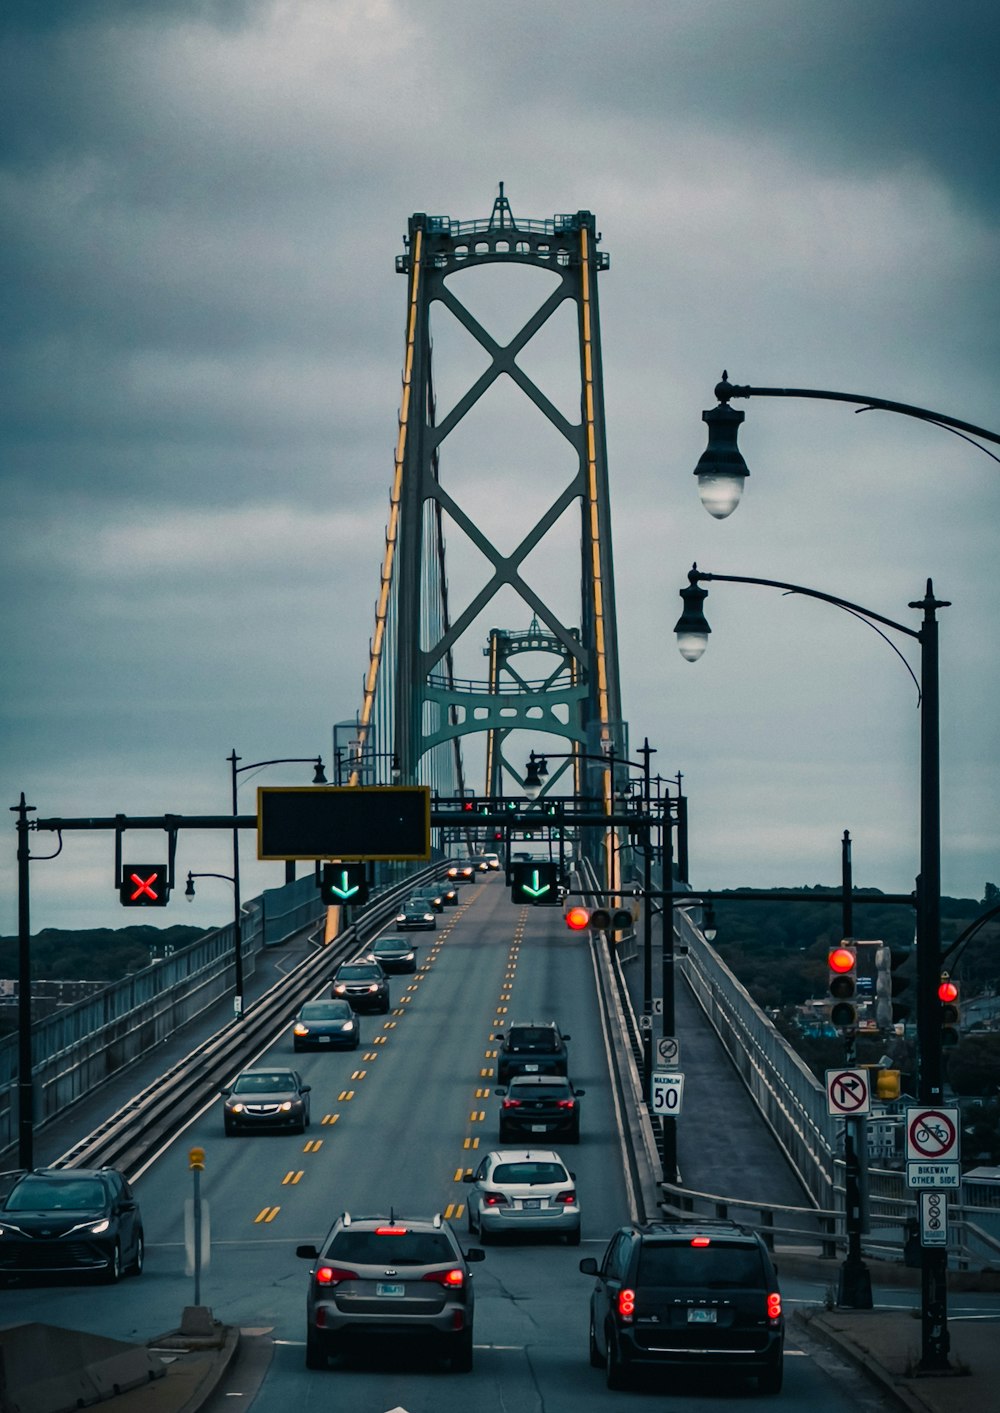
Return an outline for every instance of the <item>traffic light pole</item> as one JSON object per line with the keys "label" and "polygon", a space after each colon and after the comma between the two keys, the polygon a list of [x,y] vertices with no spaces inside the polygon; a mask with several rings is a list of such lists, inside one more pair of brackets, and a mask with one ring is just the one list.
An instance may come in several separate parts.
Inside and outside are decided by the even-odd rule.
{"label": "traffic light pole", "polygon": [[[865,1161],[867,1142],[867,1122],[865,1118],[846,1117],[845,1122],[845,1225],[847,1240],[847,1252],[839,1274],[838,1305],[861,1309],[872,1309],[873,1305],[870,1271],[862,1257],[861,1238],[868,1206],[866,1189],[867,1165]],[[842,840],[842,938],[849,942],[854,937],[853,903],[853,877],[850,833],[845,829]],[[845,1060],[848,1068],[856,1063],[856,1031],[852,1030],[846,1038]]]}

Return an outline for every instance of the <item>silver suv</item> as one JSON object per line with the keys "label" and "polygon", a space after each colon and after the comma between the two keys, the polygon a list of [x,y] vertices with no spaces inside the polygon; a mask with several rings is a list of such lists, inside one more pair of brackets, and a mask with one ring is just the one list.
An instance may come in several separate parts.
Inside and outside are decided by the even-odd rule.
{"label": "silver suv", "polygon": [[485,1252],[475,1247],[464,1253],[450,1226],[438,1214],[431,1218],[401,1218],[396,1215],[355,1217],[346,1212],[336,1219],[321,1246],[298,1245],[296,1255],[312,1260],[307,1301],[306,1366],[311,1369],[326,1368],[330,1357],[356,1345],[362,1339],[395,1341],[406,1336],[435,1341],[455,1372],[472,1371],[474,1295],[469,1264],[485,1259]]}

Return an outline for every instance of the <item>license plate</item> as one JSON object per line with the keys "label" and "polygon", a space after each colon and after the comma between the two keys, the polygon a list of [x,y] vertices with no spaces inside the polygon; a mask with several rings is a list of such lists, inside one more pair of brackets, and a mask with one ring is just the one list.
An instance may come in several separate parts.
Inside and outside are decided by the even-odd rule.
{"label": "license plate", "polygon": [[708,1309],[694,1308],[687,1311],[687,1318],[689,1323],[716,1323],[716,1309]]}
{"label": "license plate", "polygon": [[539,1064],[525,1064],[524,1069],[526,1073],[533,1073],[538,1072],[539,1068]]}
{"label": "license plate", "polygon": [[376,1286],[376,1295],[382,1297],[403,1297],[405,1294],[405,1287],[401,1284],[378,1282]]}
{"label": "license plate", "polygon": [[532,1132],[541,1133],[546,1132],[546,1124],[533,1124],[530,1126]]}
{"label": "license plate", "polygon": [[326,1035],[320,1035],[319,1040],[320,1044],[328,1044],[330,1041],[330,1036]]}
{"label": "license plate", "polygon": [[540,1199],[525,1199],[522,1204],[523,1208],[529,1210],[540,1209]]}

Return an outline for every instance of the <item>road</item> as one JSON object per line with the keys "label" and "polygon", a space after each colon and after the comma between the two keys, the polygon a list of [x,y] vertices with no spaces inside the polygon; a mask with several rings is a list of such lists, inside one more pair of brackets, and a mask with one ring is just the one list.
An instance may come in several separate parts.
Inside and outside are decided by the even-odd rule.
{"label": "road", "polygon": [[[212,1260],[202,1277],[201,1299],[221,1321],[264,1336],[271,1356],[252,1402],[253,1413],[329,1408],[333,1400],[357,1413],[467,1413],[580,1413],[612,1406],[601,1372],[589,1368],[586,1351],[589,1279],[577,1270],[581,1254],[601,1254],[608,1234],[630,1214],[589,944],[565,930],[560,910],[513,906],[499,875],[463,888],[459,907],[440,916],[436,932],[416,934],[423,968],[414,976],[393,978],[391,1015],[363,1019],[360,1051],[295,1055],[286,1032],[258,1059],[296,1066],[312,1085],[313,1122],[306,1134],[224,1138],[218,1098],[135,1179],[147,1235],[147,1272],[113,1287],[69,1283],[0,1292],[0,1322],[38,1320],[140,1342],[176,1326],[182,1307],[194,1303],[194,1280],[184,1273],[183,1202],[192,1189],[187,1150],[200,1145],[207,1155],[202,1190],[211,1210]],[[338,1211],[446,1212],[466,1240],[463,1171],[497,1139],[493,1036],[499,1022],[555,1018],[571,1034],[571,1075],[585,1092],[582,1143],[562,1151],[578,1182],[583,1210],[583,1246],[529,1243],[494,1246],[476,1269],[476,1365],[472,1375],[454,1375],[423,1357],[360,1359],[324,1373],[304,1368],[304,1304],[308,1264],[295,1256],[296,1243],[318,1240]],[[859,1406],[859,1394],[803,1349],[790,1331],[785,1401],[838,1413]],[[672,1387],[671,1407],[722,1408],[744,1391],[700,1378]]]}

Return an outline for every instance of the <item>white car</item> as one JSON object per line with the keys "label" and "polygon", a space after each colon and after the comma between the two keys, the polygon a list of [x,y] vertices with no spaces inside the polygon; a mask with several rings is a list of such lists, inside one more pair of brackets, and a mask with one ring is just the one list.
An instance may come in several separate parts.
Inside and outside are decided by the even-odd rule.
{"label": "white car", "polygon": [[497,871],[500,869],[500,861],[499,856],[495,853],[487,853],[482,856],[486,862],[490,870]]}
{"label": "white car", "polygon": [[568,1245],[579,1245],[581,1237],[581,1212],[573,1174],[557,1152],[540,1149],[502,1149],[486,1154],[472,1173],[465,1175],[464,1181],[470,1185],[467,1203],[468,1230],[484,1245],[503,1233],[549,1232],[562,1237]]}

